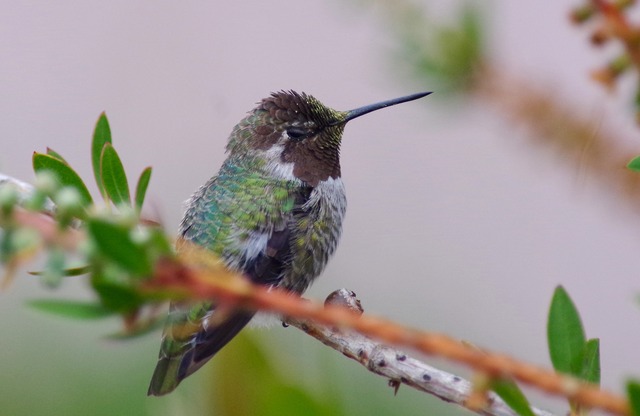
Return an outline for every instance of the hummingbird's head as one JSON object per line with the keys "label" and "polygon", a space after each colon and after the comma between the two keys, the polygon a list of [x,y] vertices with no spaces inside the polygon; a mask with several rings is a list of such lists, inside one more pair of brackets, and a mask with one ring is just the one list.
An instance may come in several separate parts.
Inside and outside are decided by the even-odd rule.
{"label": "hummingbird's head", "polygon": [[348,111],[337,111],[327,107],[311,95],[290,91],[280,91],[262,100],[234,129],[227,145],[228,157],[236,162],[244,161],[254,168],[263,170],[282,179],[297,179],[312,186],[331,178],[335,179],[340,177],[339,151],[344,127],[347,121],[378,109],[419,98],[430,93],[422,93],[383,102]]}

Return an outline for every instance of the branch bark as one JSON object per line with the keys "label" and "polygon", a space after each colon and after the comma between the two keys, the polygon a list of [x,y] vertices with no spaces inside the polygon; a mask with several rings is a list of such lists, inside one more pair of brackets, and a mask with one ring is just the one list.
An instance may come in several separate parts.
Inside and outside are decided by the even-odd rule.
{"label": "branch bark", "polygon": [[467,366],[491,378],[510,378],[535,387],[542,391],[571,399],[587,408],[599,408],[614,414],[627,415],[629,411],[628,403],[624,398],[572,377],[520,361],[504,355],[478,349],[442,334],[433,333],[409,328],[388,320],[366,315],[360,316],[343,307],[329,306],[303,300],[282,290],[266,288],[251,284],[247,279],[219,279],[207,272],[187,267],[183,264],[168,262],[158,267],[158,273],[145,284],[148,290],[188,292],[192,298],[215,299],[224,307],[240,307],[256,310],[274,312],[284,316],[313,321],[317,324],[349,329],[389,344],[411,348],[424,354],[442,357]]}
{"label": "branch bark", "polygon": [[[286,322],[310,335],[329,347],[358,362],[371,372],[389,379],[389,384],[397,389],[401,383],[439,398],[447,402],[453,403],[482,415],[509,416],[518,416],[499,396],[492,392],[487,392],[485,406],[479,407],[471,406],[468,399],[474,392],[473,383],[458,376],[433,367],[390,346],[375,341],[371,338],[354,331],[320,324],[313,321],[295,318],[288,318]],[[533,408],[533,412],[539,416],[554,416],[550,412]],[[354,293],[344,289],[332,293],[342,292],[342,296],[348,296]]]}

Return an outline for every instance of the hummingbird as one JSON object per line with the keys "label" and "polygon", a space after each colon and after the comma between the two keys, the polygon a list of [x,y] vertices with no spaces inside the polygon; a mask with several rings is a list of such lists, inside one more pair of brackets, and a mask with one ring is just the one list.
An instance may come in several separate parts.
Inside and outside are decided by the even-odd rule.
{"label": "hummingbird", "polygon": [[[337,111],[325,106],[313,96],[292,91],[279,91],[262,100],[232,130],[226,148],[228,155],[218,173],[196,191],[186,204],[186,211],[179,227],[180,241],[201,246],[217,255],[229,270],[242,274],[255,284],[281,288],[299,295],[320,275],[337,247],[347,204],[341,173],[339,152],[345,124],[351,120],[379,109],[422,98],[431,92],[418,93],[361,107],[348,111]],[[181,381],[199,369],[233,338],[253,318],[254,311],[216,309],[215,301],[172,302],[163,334],[158,360],[147,395],[160,396],[173,391]],[[184,246],[178,243],[176,248],[179,252]]]}

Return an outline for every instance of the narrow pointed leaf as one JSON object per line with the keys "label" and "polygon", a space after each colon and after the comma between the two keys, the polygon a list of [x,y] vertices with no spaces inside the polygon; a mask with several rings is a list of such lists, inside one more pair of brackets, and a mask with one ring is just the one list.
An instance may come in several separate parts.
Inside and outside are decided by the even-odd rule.
{"label": "narrow pointed leaf", "polygon": [[583,355],[583,362],[581,372],[579,377],[585,381],[599,385],[601,373],[600,370],[600,358],[599,339],[595,338],[589,340],[585,343]]}
{"label": "narrow pointed leaf", "polygon": [[96,303],[67,300],[59,300],[44,299],[40,300],[28,301],[29,306],[40,311],[68,318],[85,319],[95,319],[104,318],[112,315],[115,313],[101,305]]}
{"label": "narrow pointed leaf", "polygon": [[130,287],[122,284],[114,283],[103,280],[100,280],[92,283],[93,287],[100,297],[101,301],[105,308],[120,313],[126,313],[131,312],[139,308],[143,301],[141,296]]}
{"label": "narrow pointed leaf", "polygon": [[135,200],[136,208],[138,212],[141,211],[145,197],[148,185],[151,177],[152,169],[151,167],[146,167],[143,171],[140,176],[136,187]]}
{"label": "narrow pointed leaf", "polygon": [[629,402],[629,407],[633,416],[640,416],[640,383],[636,380],[630,380],[627,384],[627,394]]}
{"label": "narrow pointed leaf", "polygon": [[627,164],[627,168],[633,171],[640,171],[640,156],[638,156],[634,158]]}
{"label": "narrow pointed leaf", "polygon": [[90,194],[86,186],[80,177],[69,165],[53,156],[34,152],[32,160],[34,171],[38,173],[46,171],[50,171],[54,173],[60,182],[62,186],[67,186],[75,188],[79,194],[85,207],[89,205],[93,202]]}
{"label": "narrow pointed leaf", "polygon": [[110,259],[132,274],[140,276],[146,276],[152,273],[152,266],[143,248],[133,242],[129,232],[126,228],[101,220],[93,219],[88,222],[88,227],[89,233],[96,243],[102,254]]}
{"label": "narrow pointed leaf", "polygon": [[101,175],[101,167],[100,162],[103,149],[106,143],[112,143],[111,134],[109,123],[105,113],[103,112],[100,116],[96,124],[93,135],[91,154],[92,152],[92,163],[95,179],[98,187],[102,195],[106,195],[105,192]]}
{"label": "narrow pointed leaf", "polygon": [[585,334],[579,314],[574,304],[568,294],[562,286],[558,286],[554,293],[549,312],[547,327],[548,343],[551,361],[555,369],[560,372],[580,377],[586,341]]}
{"label": "narrow pointed leaf", "polygon": [[521,416],[535,416],[526,397],[518,386],[514,381],[505,379],[500,379],[493,382],[491,388],[497,395],[501,397],[508,406]]}
{"label": "narrow pointed leaf", "polygon": [[[80,266],[82,267],[71,268],[63,270],[63,274],[65,277],[78,276],[86,274],[90,272],[92,267],[88,266]],[[44,271],[29,271],[28,274],[36,276],[40,276],[43,275]]]}
{"label": "narrow pointed leaf", "polygon": [[174,249],[172,244],[162,230],[157,228],[151,229],[151,237],[149,246],[158,256],[169,257],[173,256],[175,254]]}
{"label": "narrow pointed leaf", "polygon": [[126,176],[122,163],[115,149],[110,143],[104,145],[100,161],[101,175],[104,189],[110,200],[115,204],[131,204],[128,182]]}
{"label": "narrow pointed leaf", "polygon": [[52,149],[48,147],[47,146],[47,150],[46,154],[55,158],[63,162],[68,165],[68,162],[58,153]]}

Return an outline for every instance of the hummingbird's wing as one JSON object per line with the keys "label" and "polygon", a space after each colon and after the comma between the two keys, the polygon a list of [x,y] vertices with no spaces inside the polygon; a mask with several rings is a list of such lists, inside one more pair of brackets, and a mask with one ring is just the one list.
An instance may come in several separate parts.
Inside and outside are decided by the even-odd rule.
{"label": "hummingbird's wing", "polygon": [[[168,322],[165,328],[158,361],[147,394],[157,396],[166,394],[174,390],[181,381],[196,371],[210,359],[249,323],[255,313],[251,311],[235,310],[217,310],[216,305],[211,302],[171,303]],[[274,233],[269,240],[265,254],[259,256],[247,266],[247,276],[256,283],[276,285],[281,278],[290,247],[288,237],[289,233],[287,229]]]}
{"label": "hummingbird's wing", "polygon": [[[260,193],[253,188],[247,192],[257,193],[243,203],[247,195],[234,195],[241,203],[222,197],[229,186],[220,175],[196,193],[183,221],[182,234],[183,238],[211,249],[214,253],[231,260],[226,261],[233,267],[239,269],[253,282],[268,285],[277,285],[284,275],[284,271],[291,256],[292,235],[297,213],[309,196],[310,192],[288,186],[277,187],[272,183],[262,186]],[[251,319],[254,313],[240,310],[217,310],[213,302],[182,303],[172,304],[163,336],[158,362],[148,391],[148,395],[163,395],[173,390],[185,378],[197,370],[234,337]],[[253,216],[264,216],[265,207],[263,203],[265,198],[271,206],[267,208],[271,216],[269,224],[253,222]],[[243,245],[237,243],[235,238],[228,242],[230,236],[235,234],[244,226],[246,237]],[[239,256],[233,257],[233,252],[242,252]],[[246,224],[250,224],[248,233]]]}

